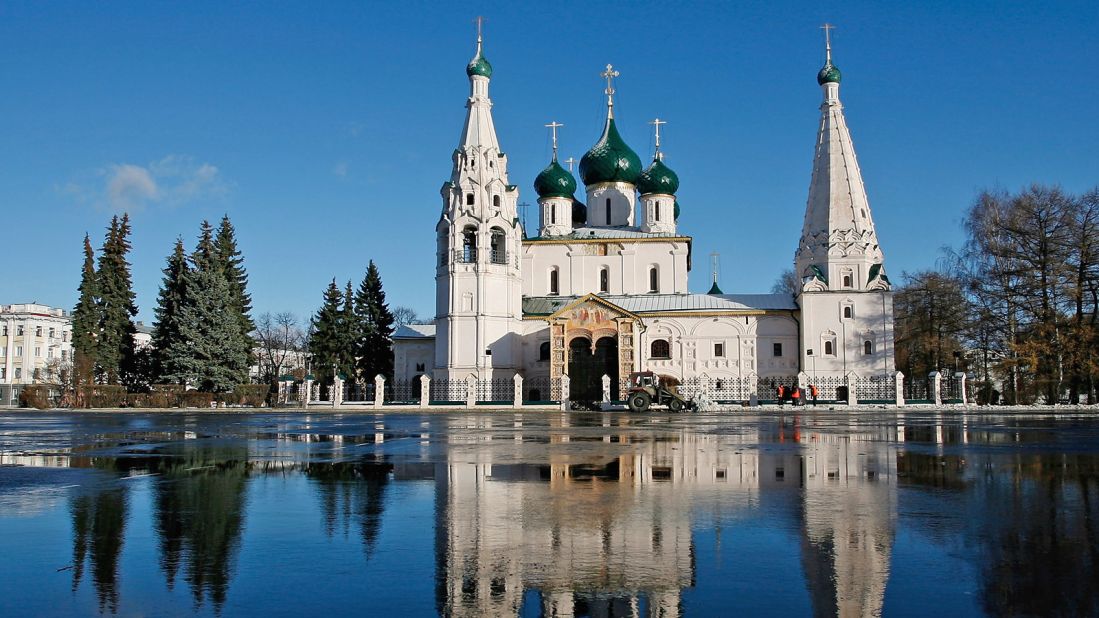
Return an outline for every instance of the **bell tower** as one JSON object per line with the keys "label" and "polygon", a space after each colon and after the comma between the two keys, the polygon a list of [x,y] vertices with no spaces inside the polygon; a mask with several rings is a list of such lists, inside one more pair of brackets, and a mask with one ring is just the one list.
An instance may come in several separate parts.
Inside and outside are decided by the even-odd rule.
{"label": "bell tower", "polygon": [[444,207],[437,226],[436,323],[435,378],[465,378],[471,374],[484,378],[509,378],[520,368],[521,294],[520,245],[523,234],[517,214],[518,188],[508,183],[506,155],[501,152],[494,127],[488,90],[493,69],[483,54],[482,21],[479,17],[476,53],[466,68],[470,89],[465,123],[458,147],[452,155],[452,176],[440,189]]}
{"label": "bell tower", "polygon": [[892,287],[884,269],[884,256],[878,242],[866,192],[839,96],[841,73],[833,63],[830,37],[831,25],[825,24],[826,60],[817,77],[822,93],[821,115],[803,229],[795,257],[795,271],[802,281],[797,301],[802,313],[801,368],[812,376],[842,376],[852,372],[861,376],[888,375],[894,373],[893,310]]}

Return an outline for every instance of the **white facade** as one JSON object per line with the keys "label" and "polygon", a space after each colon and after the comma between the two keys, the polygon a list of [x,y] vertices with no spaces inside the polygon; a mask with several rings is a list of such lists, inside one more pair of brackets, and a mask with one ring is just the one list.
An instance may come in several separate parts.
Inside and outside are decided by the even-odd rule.
{"label": "white facade", "polygon": [[[491,71],[479,43],[468,70],[471,86],[465,130],[454,154],[451,180],[443,185],[443,211],[437,227],[438,247],[436,332],[421,330],[395,338],[396,378],[408,380],[425,373],[435,378],[509,378],[518,372],[527,380],[570,376],[575,394],[579,373],[592,389],[592,373],[624,379],[630,371],[651,370],[684,380],[703,375],[712,378],[787,378],[803,372],[814,378],[887,375],[894,373],[891,289],[838,93],[839,73],[829,60],[819,76],[824,99],[804,225],[794,264],[804,283],[797,296],[724,294],[715,285],[709,294],[689,294],[688,277],[692,264],[692,239],[679,228],[678,176],[667,167],[659,145],[647,170],[615,128],[612,79],[618,75],[608,65],[607,114],[602,136],[580,163],[586,206],[575,199],[576,179],[553,160],[534,182],[539,196],[539,229],[525,238],[515,214],[519,188],[509,184],[506,158],[501,152],[492,119],[488,88]],[[435,351],[431,365],[421,362],[429,348]]]}
{"label": "white facade", "polygon": [[30,384],[42,382],[58,382],[60,370],[70,366],[72,353],[71,330],[71,317],[67,311],[39,304],[22,304],[0,305],[0,384]]}

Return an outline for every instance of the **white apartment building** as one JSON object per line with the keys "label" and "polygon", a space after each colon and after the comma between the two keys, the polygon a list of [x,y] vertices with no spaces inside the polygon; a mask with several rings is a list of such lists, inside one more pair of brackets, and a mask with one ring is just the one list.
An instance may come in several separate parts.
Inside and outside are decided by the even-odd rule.
{"label": "white apartment building", "polygon": [[17,385],[56,381],[58,372],[71,363],[72,350],[71,331],[71,316],[68,311],[36,303],[0,305],[0,385]]}

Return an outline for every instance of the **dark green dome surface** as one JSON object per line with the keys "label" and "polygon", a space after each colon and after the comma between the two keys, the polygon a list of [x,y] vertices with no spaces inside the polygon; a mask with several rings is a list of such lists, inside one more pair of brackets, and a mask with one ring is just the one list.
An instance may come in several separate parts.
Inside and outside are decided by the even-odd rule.
{"label": "dark green dome surface", "polygon": [[649,167],[639,175],[637,182],[637,189],[641,195],[652,194],[663,194],[674,195],[679,187],[679,180],[677,175],[657,157]]}
{"label": "dark green dome surface", "polygon": [[571,198],[575,192],[577,185],[576,181],[572,174],[563,168],[554,158],[548,166],[538,174],[534,182],[534,188],[540,198],[551,198],[556,197]]}
{"label": "dark green dome surface", "polygon": [[479,47],[476,56],[471,60],[466,69],[467,75],[471,77],[475,75],[491,78],[493,69],[491,65],[483,55]]}
{"label": "dark green dome surface", "polygon": [[574,227],[585,225],[587,222],[587,207],[581,202],[574,200],[572,206],[572,220]]}
{"label": "dark green dome surface", "polygon": [[641,162],[637,154],[624,142],[617,129],[613,118],[608,118],[603,134],[597,143],[582,157],[579,168],[579,173],[586,186],[606,182],[620,182],[635,183],[641,171]]}
{"label": "dark green dome surface", "polygon": [[673,216],[674,220],[677,221],[680,215],[680,205],[677,199],[674,203]]}
{"label": "dark green dome surface", "polygon": [[826,83],[840,83],[842,78],[840,70],[829,61],[819,72],[817,76],[818,85],[823,85]]}

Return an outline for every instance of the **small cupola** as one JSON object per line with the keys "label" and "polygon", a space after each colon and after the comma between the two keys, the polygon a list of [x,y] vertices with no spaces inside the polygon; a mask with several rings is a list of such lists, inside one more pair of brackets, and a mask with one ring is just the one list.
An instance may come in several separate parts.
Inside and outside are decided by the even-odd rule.
{"label": "small cupola", "polygon": [[637,182],[638,192],[642,195],[654,194],[675,195],[679,185],[678,175],[664,163],[662,154],[658,153],[649,167],[639,175]]}

